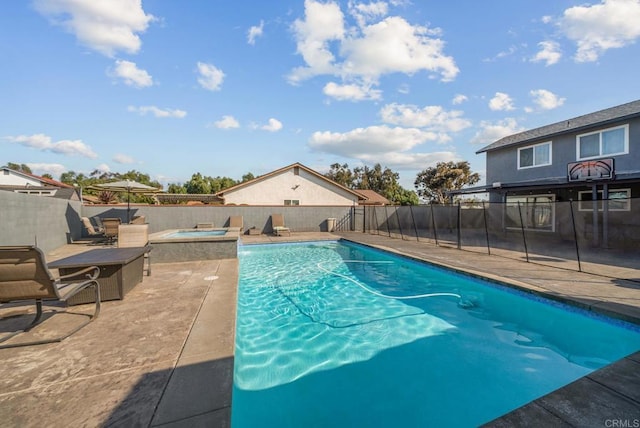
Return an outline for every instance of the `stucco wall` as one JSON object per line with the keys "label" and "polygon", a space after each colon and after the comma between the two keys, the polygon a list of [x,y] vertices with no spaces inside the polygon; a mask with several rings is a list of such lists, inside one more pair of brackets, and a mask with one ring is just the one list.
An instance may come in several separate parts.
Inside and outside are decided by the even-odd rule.
{"label": "stucco wall", "polygon": [[46,252],[50,251],[80,237],[82,232],[80,219],[81,205],[79,201],[70,201],[48,197],[20,194],[7,191],[0,191],[0,245],[33,245],[37,241],[37,245]]}
{"label": "stucco wall", "polygon": [[336,205],[351,206],[357,203],[357,197],[352,194],[332,185],[324,180],[299,168],[299,175],[294,175],[294,167],[281,173],[264,179],[242,188],[224,194],[226,204],[276,205],[284,205],[284,200],[298,200],[300,205]]}
{"label": "stucco wall", "polygon": [[15,186],[26,185],[28,184],[34,186],[38,186],[41,184],[38,180],[30,178],[17,174],[11,172],[7,173],[7,170],[2,170],[0,173],[0,185],[11,185]]}
{"label": "stucco wall", "polygon": [[[290,207],[276,206],[182,206],[150,205],[131,205],[131,215],[143,215],[150,226],[150,233],[158,232],[163,230],[181,228],[193,228],[198,223],[213,223],[215,227],[223,227],[228,226],[229,216],[243,215],[244,229],[255,227],[259,229],[264,233],[272,233],[270,214],[279,213],[284,214],[285,224],[294,232],[307,232],[326,231],[326,218],[336,218],[341,229],[351,230],[352,220],[352,208],[345,206],[294,206]],[[88,205],[83,207],[83,214],[88,217],[119,217],[124,222],[126,218],[126,206],[106,206]]]}
{"label": "stucco wall", "polygon": [[[77,201],[69,201],[55,198],[13,193],[8,191],[0,191],[0,245],[30,245],[36,242],[43,251],[48,252],[79,239],[84,235],[80,217],[118,217],[125,221],[127,213],[126,205],[89,205],[83,206]],[[272,232],[270,216],[275,213],[284,214],[285,224],[294,232],[318,232],[327,230],[327,218],[337,218],[338,230],[362,230],[362,215],[351,215],[354,209],[349,206],[297,206],[293,207],[273,206],[171,206],[135,205],[131,205],[131,215],[144,215],[150,226],[151,233],[169,229],[184,228],[193,228],[199,222],[213,222],[216,227],[228,226],[229,217],[234,214],[243,216],[245,230],[253,226],[267,234]]]}

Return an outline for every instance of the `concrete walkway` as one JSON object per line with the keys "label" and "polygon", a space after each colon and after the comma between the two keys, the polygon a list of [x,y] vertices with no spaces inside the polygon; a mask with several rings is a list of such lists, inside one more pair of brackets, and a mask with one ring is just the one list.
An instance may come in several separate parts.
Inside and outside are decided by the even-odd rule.
{"label": "concrete walkway", "polygon": [[[152,277],[146,277],[123,300],[104,302],[100,318],[63,342],[55,344],[0,350],[0,425],[4,427],[135,426],[171,427],[230,426],[238,260],[222,260],[176,263],[154,263]],[[439,263],[468,273],[506,281],[514,285],[640,324],[640,284],[527,263],[500,257],[437,247],[433,245],[358,233],[293,233],[291,237],[243,236],[244,244],[344,238],[424,260]],[[605,426],[605,420],[640,420],[640,356],[636,355],[598,371],[489,424],[493,426]],[[67,245],[47,255],[48,262],[89,249],[81,245]],[[57,329],[73,322],[71,315],[57,314],[63,321],[52,329]],[[16,313],[20,308],[2,305],[0,316]],[[91,312],[91,304],[68,308],[74,311]],[[0,334],[9,330],[4,320],[0,326]]]}

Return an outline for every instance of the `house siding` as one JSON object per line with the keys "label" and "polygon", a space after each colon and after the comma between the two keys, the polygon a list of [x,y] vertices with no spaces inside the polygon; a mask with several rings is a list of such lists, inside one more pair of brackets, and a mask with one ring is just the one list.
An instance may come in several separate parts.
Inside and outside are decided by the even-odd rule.
{"label": "house siding", "polygon": [[297,168],[298,175],[295,168],[290,168],[280,173],[256,182],[252,184],[224,194],[225,204],[276,205],[284,205],[284,200],[296,200],[301,205],[317,205],[350,206],[358,204],[356,196],[306,171],[302,168]]}
{"label": "house siding", "polygon": [[[537,140],[488,151],[486,155],[486,170],[487,184],[490,186],[496,183],[506,184],[511,183],[523,184],[530,181],[534,185],[536,181],[543,180],[559,184],[567,183],[567,165],[571,162],[577,162],[576,143],[576,136],[626,124],[629,124],[629,154],[613,156],[603,156],[602,158],[613,158],[616,175],[627,174],[640,172],[640,117],[599,126],[595,126],[563,135],[557,135],[551,138],[541,138]],[[518,149],[549,141],[552,141],[552,165],[522,169],[518,170]],[[615,184],[615,180],[611,180],[609,184]]]}

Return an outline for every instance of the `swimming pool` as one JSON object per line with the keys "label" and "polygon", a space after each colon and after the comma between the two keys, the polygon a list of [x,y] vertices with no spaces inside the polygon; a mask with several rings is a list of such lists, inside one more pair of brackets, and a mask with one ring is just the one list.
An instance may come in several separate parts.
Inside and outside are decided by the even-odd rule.
{"label": "swimming pool", "polygon": [[192,230],[189,229],[185,230],[178,230],[170,232],[162,236],[166,239],[177,238],[190,238],[205,237],[222,236],[226,235],[227,231],[222,229],[220,230],[207,229],[199,230]]}
{"label": "swimming pool", "polygon": [[623,323],[585,314],[581,310],[533,297],[511,289],[355,244],[335,242],[277,245],[241,246],[232,419],[233,427],[306,426],[478,426],[640,349],[640,331]]}

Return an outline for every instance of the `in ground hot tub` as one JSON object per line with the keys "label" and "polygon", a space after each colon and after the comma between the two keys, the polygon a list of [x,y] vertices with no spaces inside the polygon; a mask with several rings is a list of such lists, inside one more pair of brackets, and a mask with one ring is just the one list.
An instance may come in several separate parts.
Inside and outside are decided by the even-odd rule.
{"label": "in ground hot tub", "polygon": [[215,228],[213,229],[172,229],[154,233],[150,235],[149,240],[152,247],[151,256],[154,262],[160,263],[237,258],[237,250],[239,234],[239,228]]}

